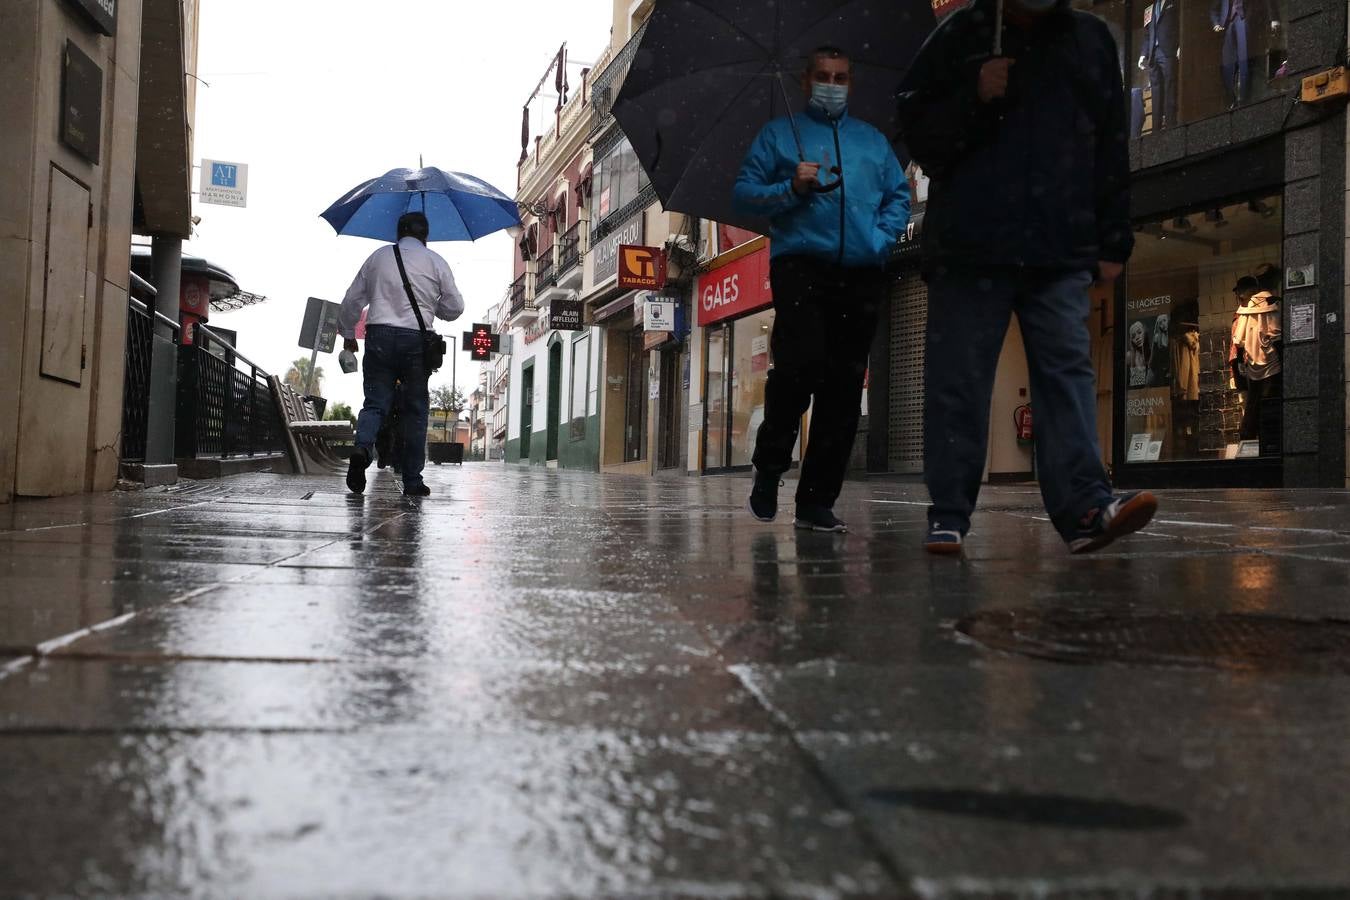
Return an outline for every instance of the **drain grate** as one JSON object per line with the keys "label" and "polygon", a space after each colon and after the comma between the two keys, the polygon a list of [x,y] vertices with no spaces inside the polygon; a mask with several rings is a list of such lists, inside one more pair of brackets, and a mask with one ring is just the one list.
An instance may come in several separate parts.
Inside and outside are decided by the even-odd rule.
{"label": "drain grate", "polygon": [[1327,619],[1319,620],[1233,614],[1204,616],[1158,613],[1127,613],[1059,608],[1040,610],[993,610],[970,615],[956,622],[955,630],[990,648],[1058,662],[1082,664],[1109,663],[1171,666],[1269,672],[1350,673],[1350,621]]}

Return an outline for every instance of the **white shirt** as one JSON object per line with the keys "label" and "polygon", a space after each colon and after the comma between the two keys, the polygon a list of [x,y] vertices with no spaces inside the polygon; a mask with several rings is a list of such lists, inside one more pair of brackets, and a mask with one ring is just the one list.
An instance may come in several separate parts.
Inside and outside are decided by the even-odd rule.
{"label": "white shirt", "polygon": [[[392,244],[376,249],[362,266],[343,299],[339,319],[339,333],[345,339],[353,339],[362,310],[368,306],[367,324],[391,326],[415,330],[419,327],[403,285]],[[398,244],[412,289],[429,330],[434,330],[433,316],[448,321],[456,320],[464,312],[464,301],[456,286],[452,272],[446,260],[413,237],[403,237]]]}

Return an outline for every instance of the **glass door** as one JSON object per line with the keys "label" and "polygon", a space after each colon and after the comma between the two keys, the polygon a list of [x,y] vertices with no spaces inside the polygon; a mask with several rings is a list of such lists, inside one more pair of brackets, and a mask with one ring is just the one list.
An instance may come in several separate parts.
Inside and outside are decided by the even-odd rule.
{"label": "glass door", "polygon": [[705,333],[707,337],[706,420],[704,466],[705,470],[721,469],[728,465],[728,384],[727,369],[729,352],[728,343],[729,331],[723,326],[715,326],[707,329]]}

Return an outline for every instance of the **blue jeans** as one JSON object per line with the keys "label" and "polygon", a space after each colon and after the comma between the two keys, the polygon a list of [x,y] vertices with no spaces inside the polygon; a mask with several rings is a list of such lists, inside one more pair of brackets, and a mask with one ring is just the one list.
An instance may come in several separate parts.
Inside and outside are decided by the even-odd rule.
{"label": "blue jeans", "polygon": [[1037,473],[1046,510],[1058,531],[1067,537],[1085,512],[1112,497],[1096,432],[1096,390],[1088,327],[1091,273],[1005,269],[953,270],[934,276],[929,282],[929,313],[926,345],[925,430],[925,478],[932,502],[928,521],[945,529],[968,531],[986,463],[992,389],[1000,354],[1012,313],[1016,312],[1024,340],[1033,403]]}
{"label": "blue jeans", "polygon": [[425,447],[429,409],[428,377],[423,365],[420,331],[381,325],[368,325],[363,368],[365,401],[358,418],[355,443],[372,456],[378,432],[394,401],[395,381],[402,384],[400,415],[403,427],[402,476],[405,488],[421,486],[426,451]]}

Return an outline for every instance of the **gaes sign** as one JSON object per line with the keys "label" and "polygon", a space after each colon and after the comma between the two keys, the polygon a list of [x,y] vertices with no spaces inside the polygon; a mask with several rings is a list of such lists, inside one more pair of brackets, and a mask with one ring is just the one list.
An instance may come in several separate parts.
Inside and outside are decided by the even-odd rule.
{"label": "gaes sign", "polygon": [[764,247],[752,253],[700,276],[696,288],[698,325],[702,326],[732,318],[766,307],[773,302],[769,279],[769,249]]}

